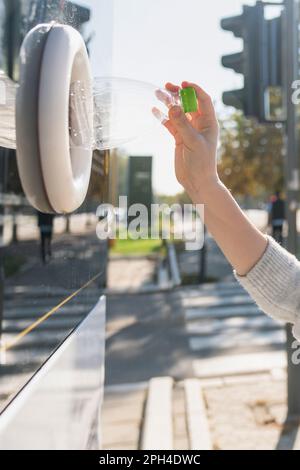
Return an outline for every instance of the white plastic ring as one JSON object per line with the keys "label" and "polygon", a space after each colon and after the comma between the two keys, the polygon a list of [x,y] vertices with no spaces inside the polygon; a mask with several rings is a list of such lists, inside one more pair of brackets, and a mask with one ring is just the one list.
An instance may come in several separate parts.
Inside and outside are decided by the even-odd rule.
{"label": "white plastic ring", "polygon": [[17,93],[16,104],[16,134],[18,170],[24,192],[31,205],[42,212],[55,212],[49,200],[45,187],[40,158],[38,123],[38,97],[40,77],[40,66],[48,34],[51,29],[52,25],[48,24],[40,24],[31,30],[26,36],[21,47],[20,58],[20,81]]}
{"label": "white plastic ring", "polygon": [[69,100],[70,86],[72,82],[79,81],[85,84],[86,98],[90,112],[88,116],[90,132],[93,133],[93,115],[92,80],[89,61],[84,41],[79,33],[71,27],[64,25],[56,25],[50,30],[44,49],[40,74],[38,113],[39,144],[41,165],[46,191],[52,207],[57,213],[66,213],[77,209],[83,202],[87,192],[90,178],[92,158],[92,148],[76,147],[70,148],[69,121]]}

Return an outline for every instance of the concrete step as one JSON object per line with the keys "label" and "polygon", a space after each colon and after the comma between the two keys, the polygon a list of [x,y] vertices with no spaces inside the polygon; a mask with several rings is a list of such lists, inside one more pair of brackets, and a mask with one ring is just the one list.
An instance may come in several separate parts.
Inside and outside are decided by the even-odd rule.
{"label": "concrete step", "polygon": [[189,379],[184,381],[186,404],[186,411],[188,428],[188,432],[190,444],[190,450],[212,450],[212,445],[207,416],[206,407],[200,381],[196,379]]}
{"label": "concrete step", "polygon": [[102,415],[103,450],[135,450],[139,449],[146,450],[202,450],[212,448],[205,407],[199,380],[191,379],[176,383],[171,377],[156,377],[147,382],[116,385],[105,388]]}
{"label": "concrete step", "polygon": [[172,397],[173,381],[170,377],[152,378],[149,384],[142,434],[141,446],[142,450],[173,450],[173,434],[172,411]]}

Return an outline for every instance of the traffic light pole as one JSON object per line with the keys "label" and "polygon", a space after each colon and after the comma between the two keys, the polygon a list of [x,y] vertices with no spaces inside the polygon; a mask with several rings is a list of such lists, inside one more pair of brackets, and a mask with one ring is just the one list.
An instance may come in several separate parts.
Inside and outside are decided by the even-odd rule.
{"label": "traffic light pole", "polygon": [[[285,0],[285,8],[283,28],[283,55],[282,60],[287,117],[286,124],[286,146],[285,165],[286,187],[286,208],[288,227],[287,250],[297,256],[297,210],[298,206],[300,185],[299,172],[299,154],[297,122],[297,107],[292,101],[293,88],[292,87],[293,82],[298,78],[298,69],[299,59],[298,54],[299,34],[298,30],[299,8],[299,4],[298,0]],[[292,359],[292,355],[295,350],[291,347],[295,341],[292,334],[290,324],[287,328],[288,387],[288,414],[290,417],[300,415],[300,365],[293,364]]]}

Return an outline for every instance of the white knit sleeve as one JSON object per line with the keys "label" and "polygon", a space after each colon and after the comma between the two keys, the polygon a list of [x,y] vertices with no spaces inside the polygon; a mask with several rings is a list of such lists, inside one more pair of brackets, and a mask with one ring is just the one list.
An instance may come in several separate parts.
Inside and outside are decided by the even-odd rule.
{"label": "white knit sleeve", "polygon": [[296,324],[294,330],[295,335],[299,340],[300,332],[300,303],[300,263],[295,256],[292,255],[278,244],[272,237],[268,237],[268,244],[264,253],[258,262],[249,272],[246,276],[241,276],[234,272],[235,276],[240,283],[249,293],[261,309],[275,319],[289,323]]}

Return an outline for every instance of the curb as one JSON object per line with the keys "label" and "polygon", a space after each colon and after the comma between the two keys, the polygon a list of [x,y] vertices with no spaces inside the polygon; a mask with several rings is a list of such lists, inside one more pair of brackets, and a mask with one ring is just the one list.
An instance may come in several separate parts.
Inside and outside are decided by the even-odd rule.
{"label": "curb", "polygon": [[190,450],[212,450],[212,445],[209,428],[208,420],[206,414],[206,409],[200,380],[194,379],[188,379],[184,381],[186,405],[187,423],[190,445]]}
{"label": "curb", "polygon": [[173,450],[173,430],[172,407],[172,397],[173,379],[170,377],[163,377],[159,378],[154,378],[150,380],[149,385],[147,401],[146,405],[143,430],[142,434],[141,447],[142,450]]}

